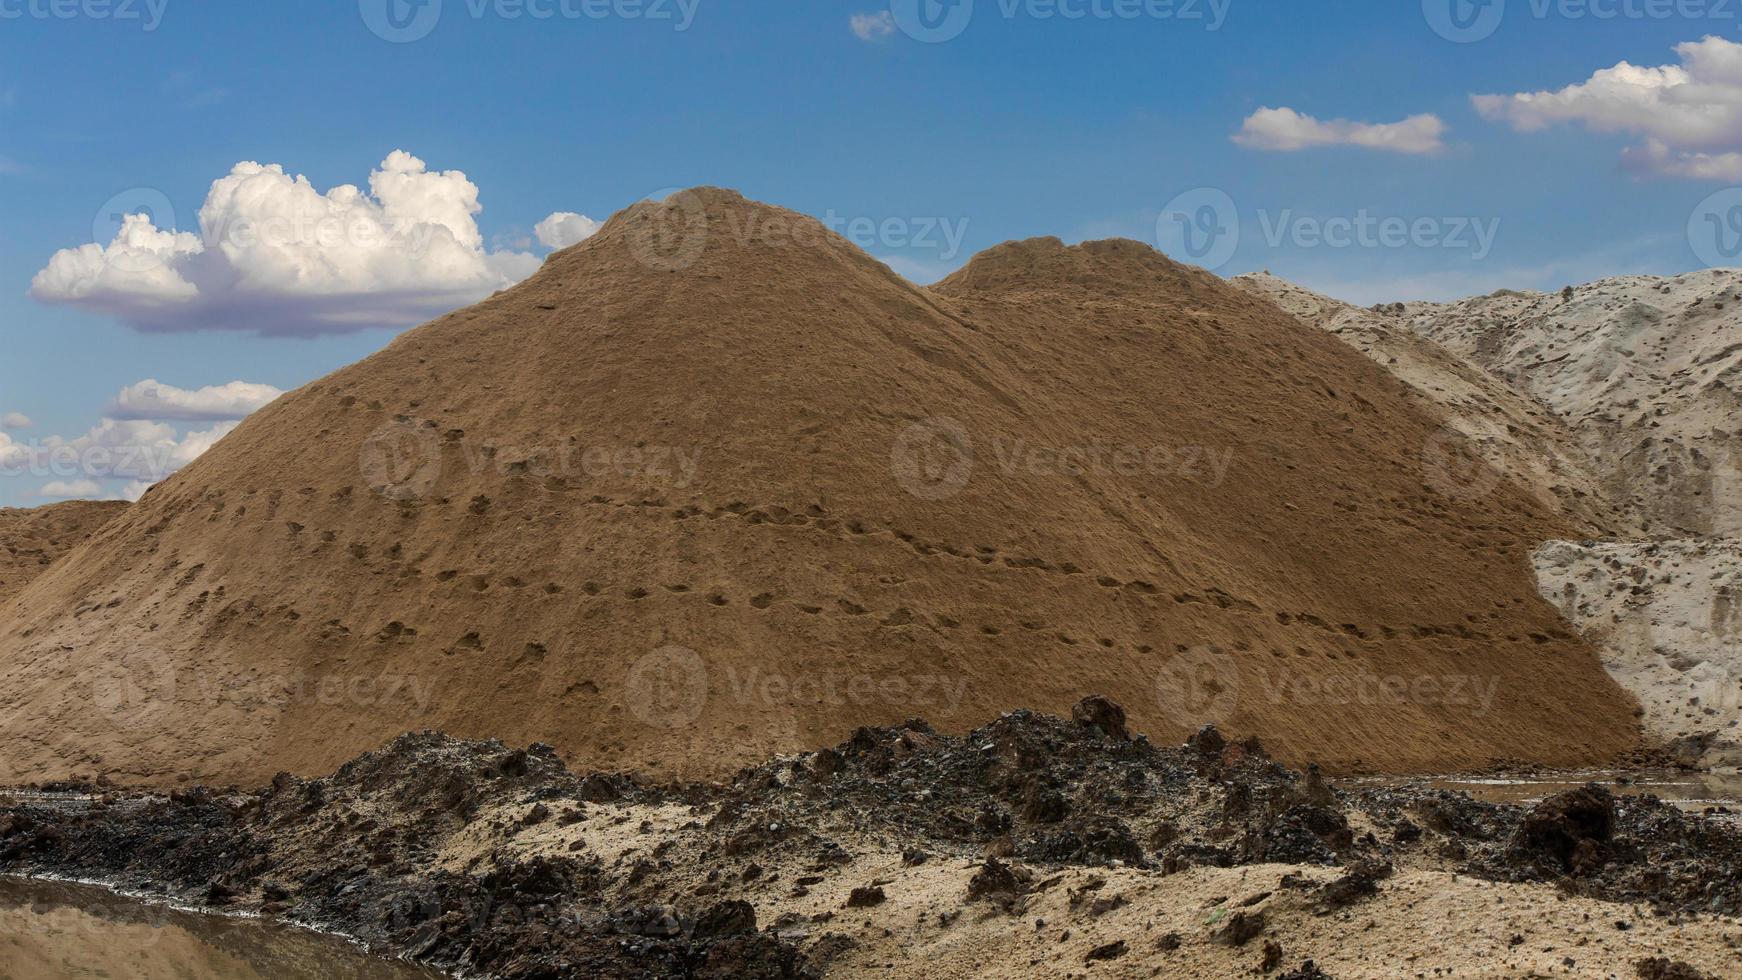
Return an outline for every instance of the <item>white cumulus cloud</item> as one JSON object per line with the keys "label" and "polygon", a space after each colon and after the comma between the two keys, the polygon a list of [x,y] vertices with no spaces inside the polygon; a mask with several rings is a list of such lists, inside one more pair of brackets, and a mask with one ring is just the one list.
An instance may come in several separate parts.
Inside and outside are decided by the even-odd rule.
{"label": "white cumulus cloud", "polygon": [[0,416],[0,429],[16,430],[30,427],[33,423],[29,417],[19,412],[8,412]]}
{"label": "white cumulus cloud", "polygon": [[122,389],[107,414],[111,418],[122,420],[163,420],[208,421],[241,419],[284,394],[281,390],[269,385],[235,381],[222,385],[187,390],[148,379]]}
{"label": "white cumulus cloud", "polygon": [[584,215],[571,212],[555,212],[534,227],[535,236],[540,243],[552,249],[563,249],[579,243],[590,237],[602,227],[601,223]]}
{"label": "white cumulus cloud", "polygon": [[896,24],[890,10],[873,13],[856,13],[851,16],[850,25],[852,32],[860,39],[868,42],[881,40],[895,34]]}
{"label": "white cumulus cloud", "polygon": [[1641,142],[1622,151],[1622,164],[1630,170],[1648,175],[1717,180],[1742,180],[1742,44],[1710,36],[1675,46],[1681,63],[1661,66],[1635,66],[1625,61],[1595,72],[1589,79],[1556,90],[1471,96],[1474,107],[1487,119],[1507,123],[1517,131],[1532,132],[1559,124],[1581,125],[1594,132],[1637,136]]}
{"label": "white cumulus cloud", "polygon": [[478,187],[459,171],[430,171],[421,159],[396,150],[369,176],[368,191],[346,184],[321,192],[306,177],[289,175],[281,165],[242,162],[213,184],[199,213],[199,233],[156,227],[148,215],[127,215],[113,240],[57,252],[33,280],[30,295],[43,302],[68,304],[110,315],[148,332],[213,329],[304,335],[407,326],[483,298],[532,274],[541,261],[529,253],[487,249],[474,217],[481,212]]}
{"label": "white cumulus cloud", "polygon": [[1341,119],[1321,120],[1286,107],[1275,108],[1263,107],[1244,120],[1241,129],[1232,138],[1235,143],[1256,150],[1290,152],[1316,147],[1344,145],[1405,154],[1429,154],[1444,150],[1445,123],[1434,114],[1417,114],[1394,123],[1366,123]]}
{"label": "white cumulus cloud", "polygon": [[[123,388],[101,420],[84,434],[70,438],[56,435],[21,441],[0,430],[0,477],[45,479],[60,490],[48,496],[137,500],[148,488],[199,458],[239,425],[242,418],[283,394],[272,386],[239,381],[189,390],[148,380]],[[111,481],[126,481],[114,492],[104,490]]]}
{"label": "white cumulus cloud", "polygon": [[40,493],[43,497],[59,499],[92,498],[102,495],[103,487],[93,480],[80,479],[65,481],[51,481],[41,488]]}
{"label": "white cumulus cloud", "polygon": [[116,478],[160,480],[196,459],[239,423],[233,421],[221,422],[207,430],[179,433],[175,427],[162,422],[105,418],[85,434],[69,439],[54,435],[28,445],[32,467],[55,476],[79,475],[101,479]]}

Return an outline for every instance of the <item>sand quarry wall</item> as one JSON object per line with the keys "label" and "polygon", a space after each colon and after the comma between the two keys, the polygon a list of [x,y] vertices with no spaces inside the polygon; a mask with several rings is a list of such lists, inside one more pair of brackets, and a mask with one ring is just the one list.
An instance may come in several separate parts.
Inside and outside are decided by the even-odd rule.
{"label": "sand quarry wall", "polygon": [[279,399],[17,596],[0,631],[0,783],[103,770],[124,781],[262,781],[279,769],[319,773],[410,728],[553,744],[574,763],[708,776],[767,754],[837,741],[856,726],[922,716],[959,731],[1020,705],[1059,713],[1090,691],[1122,701],[1136,730],[1170,741],[1209,721],[1262,738],[1280,758],[1343,770],[1443,770],[1518,758],[1565,765],[1607,760],[1637,743],[1635,705],[1533,585],[1530,551],[1570,530],[1549,507],[1497,477],[1377,365],[1325,334],[1138,243],[1035,240],[996,247],[935,288],[917,288],[806,217],[706,188],[628,210],[520,286],[401,336],[381,353]]}

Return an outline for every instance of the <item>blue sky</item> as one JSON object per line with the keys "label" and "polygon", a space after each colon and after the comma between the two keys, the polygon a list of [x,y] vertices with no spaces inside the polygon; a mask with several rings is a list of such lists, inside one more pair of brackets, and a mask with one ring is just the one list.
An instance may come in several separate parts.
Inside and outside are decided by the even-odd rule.
{"label": "blue sky", "polygon": [[[304,306],[243,292],[198,307],[78,298],[79,272],[32,298],[32,283],[60,250],[111,243],[104,212],[161,200],[193,237],[212,185],[244,160],[279,165],[320,191],[367,182],[394,150],[415,154],[431,172],[461,171],[478,192],[476,275],[517,276],[546,253],[534,226],[558,211],[599,219],[657,190],[710,182],[819,216],[896,222],[901,234],[867,239],[869,250],[924,282],[999,241],[1029,236],[1132,237],[1180,250],[1156,229],[1185,193],[1195,216],[1206,189],[1240,229],[1237,249],[1215,257],[1222,275],[1262,268],[1354,301],[1453,297],[1502,287],[1549,288],[1623,272],[1678,272],[1708,264],[1690,243],[1689,220],[1710,196],[1742,181],[1742,138],[1723,93],[1712,132],[1635,98],[1652,87],[1477,106],[1471,95],[1561,91],[1617,64],[1679,65],[1677,45],[1717,36],[1706,72],[1729,91],[1728,42],[1742,42],[1738,4],[1680,0],[1679,14],[1648,16],[1652,0],[1600,0],[1594,5],[1525,0],[1470,10],[1485,37],[1461,44],[1436,34],[1427,4],[1280,0],[1078,0],[975,0],[959,33],[937,44],[910,35],[916,0],[585,0],[525,0],[551,17],[534,20],[520,0],[454,0],[401,10],[421,38],[396,44],[375,33],[386,0],[264,0],[227,4],[148,0],[0,0],[0,417],[16,413],[0,441],[31,462],[0,469],[0,505],[32,506],[57,496],[134,492],[154,474],[78,457],[76,474],[41,465],[46,448],[144,440],[171,469],[248,409],[252,389],[199,390],[239,382],[289,390],[383,346],[406,321],[459,301],[439,290],[361,330],[296,320]],[[1406,241],[1333,247],[1319,240],[1340,219],[1426,228]],[[1263,108],[1295,113],[1258,119],[1255,139],[1232,139]],[[373,300],[343,313],[359,324],[374,315]]]}

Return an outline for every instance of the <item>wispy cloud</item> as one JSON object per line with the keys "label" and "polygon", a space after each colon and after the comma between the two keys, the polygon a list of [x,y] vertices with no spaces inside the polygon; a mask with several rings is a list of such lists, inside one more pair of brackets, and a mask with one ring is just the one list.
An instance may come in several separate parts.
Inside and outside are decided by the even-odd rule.
{"label": "wispy cloud", "polygon": [[1286,107],[1275,108],[1263,107],[1245,119],[1241,129],[1232,138],[1235,143],[1251,149],[1276,152],[1291,152],[1326,146],[1350,146],[1403,154],[1428,154],[1444,150],[1445,123],[1434,114],[1415,115],[1394,123],[1369,123],[1338,119],[1324,121]]}
{"label": "wispy cloud", "polygon": [[893,35],[897,28],[892,13],[886,10],[874,13],[857,13],[851,16],[850,25],[852,32],[860,39],[867,42],[880,41]]}
{"label": "wispy cloud", "polygon": [[148,379],[122,389],[107,414],[109,418],[125,420],[223,421],[241,419],[281,396],[284,392],[273,386],[241,381],[189,390]]}

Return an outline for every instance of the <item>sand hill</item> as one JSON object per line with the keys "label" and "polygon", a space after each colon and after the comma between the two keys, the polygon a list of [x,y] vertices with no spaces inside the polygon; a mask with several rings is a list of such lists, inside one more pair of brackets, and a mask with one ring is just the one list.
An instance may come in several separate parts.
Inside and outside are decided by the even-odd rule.
{"label": "sand hill", "polygon": [[32,509],[0,508],[0,606],[4,604],[61,557],[128,506],[120,501],[70,501]]}
{"label": "sand hill", "polygon": [[[1018,705],[1063,712],[1088,691],[1125,703],[1134,729],[1172,741],[1207,720],[1263,738],[1277,756],[1344,769],[1448,769],[1519,757],[1564,765],[1608,759],[1636,744],[1635,705],[1533,586],[1530,550],[1572,528],[1533,496],[1507,485],[1473,496],[1424,474],[1422,450],[1442,427],[1402,385],[1338,340],[1138,243],[1034,240],[994,248],[933,289],[917,288],[807,217],[708,188],[632,207],[518,287],[405,334],[378,355],[280,398],[19,595],[0,631],[0,783],[96,769],[136,782],[186,777],[258,783],[280,769],[319,773],[410,728],[549,743],[580,764],[715,774],[767,752],[835,742],[857,725],[920,716],[961,731]],[[1474,459],[1454,441],[1446,459]]]}
{"label": "sand hill", "polygon": [[1627,276],[1598,281],[1555,294],[1507,291],[1448,304],[1408,304],[1399,315],[1400,323],[1504,377],[1566,418],[1598,463],[1609,497],[1633,512],[1652,537],[1742,535],[1742,436],[1736,429],[1742,414],[1742,271],[1707,270],[1675,277]]}
{"label": "sand hill", "polygon": [[[1636,530],[1638,522],[1608,501],[1595,462],[1568,424],[1545,405],[1474,363],[1406,328],[1395,316],[1337,301],[1264,272],[1231,278],[1232,285],[1270,301],[1309,324],[1326,330],[1389,370],[1415,393],[1427,413],[1443,419],[1446,428],[1470,440],[1489,464],[1546,505],[1560,510],[1594,537]],[[1440,449],[1437,444],[1423,449],[1429,458]]]}

